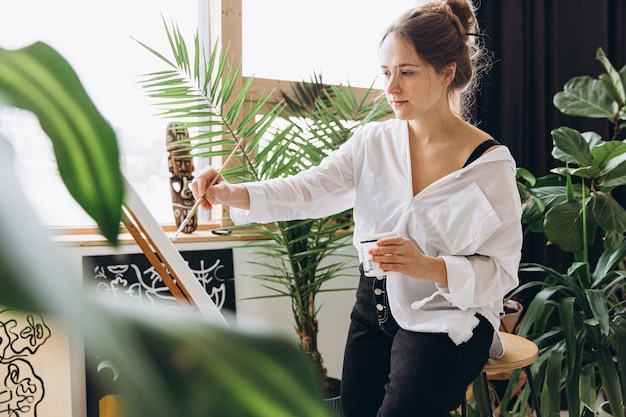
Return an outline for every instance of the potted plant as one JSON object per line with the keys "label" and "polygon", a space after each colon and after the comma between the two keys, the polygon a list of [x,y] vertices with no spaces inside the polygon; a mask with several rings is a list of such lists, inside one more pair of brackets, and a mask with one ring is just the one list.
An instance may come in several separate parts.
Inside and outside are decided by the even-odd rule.
{"label": "potted plant", "polygon": [[[95,349],[111,358],[125,376],[122,380],[124,415],[133,416],[299,416],[327,416],[328,412],[319,401],[322,395],[308,361],[297,346],[274,334],[213,323],[194,314],[174,317],[133,307],[107,305],[83,289],[60,249],[54,245],[21,191],[14,173],[10,144],[0,137],[0,171],[3,177],[3,198],[0,204],[0,226],[2,230],[0,260],[2,279],[0,286],[0,304],[10,308],[48,313],[65,322],[75,336],[83,337],[87,351]],[[117,243],[124,195],[115,133],[93,104],[70,65],[54,49],[43,43],[37,43],[17,50],[0,50],[0,100],[2,104],[30,110],[37,115],[44,130],[51,139],[62,177],[70,193],[93,218],[112,245]]]}
{"label": "potted plant", "polygon": [[522,264],[519,271],[537,274],[539,278],[520,287],[517,292],[531,289],[536,292],[522,319],[518,333],[530,337],[540,347],[540,357],[534,367],[536,383],[541,392],[541,415],[557,415],[565,403],[570,416],[593,415],[599,392],[604,392],[616,416],[624,416],[624,401],[626,397],[626,326],[625,317],[626,271],[623,266],[626,253],[626,211],[613,195],[616,189],[626,184],[626,144],[623,139],[626,122],[626,66],[617,72],[600,47],[596,56],[606,71],[596,79],[588,76],[573,77],[554,97],[554,105],[566,115],[608,119],[613,136],[605,139],[595,132],[580,132],[567,126],[552,130],[553,156],[564,164],[539,179],[523,168],[518,169],[518,183],[524,207],[523,220],[527,232],[543,233],[549,242],[572,256],[573,262],[567,271],[561,272],[541,264],[531,263]]}
{"label": "potted plant", "polygon": [[[310,82],[294,83],[292,92],[274,92],[262,97],[247,110],[242,108],[253,80],[249,77],[236,98],[232,98],[233,87],[240,80],[239,67],[229,59],[227,49],[221,56],[215,46],[208,60],[202,60],[204,50],[196,38],[193,50],[189,50],[177,27],[165,25],[174,59],[170,60],[147,45],[141,44],[166,63],[166,69],[146,75],[140,83],[164,110],[162,114],[199,131],[186,142],[194,155],[208,158],[227,154],[239,143],[244,143],[237,155],[237,162],[228,166],[221,174],[230,182],[241,182],[289,176],[315,165],[349,138],[354,130],[364,123],[380,119],[390,114],[389,108],[377,101],[372,88],[368,89],[364,98],[358,100],[352,88],[324,85],[320,75],[313,75]],[[270,272],[258,276],[277,297],[289,297],[296,329],[302,349],[312,358],[316,371],[324,381],[329,381],[317,343],[318,328],[316,298],[324,283],[338,276],[350,259],[329,261],[329,256],[351,245],[351,217],[349,211],[324,218],[277,222],[244,229],[246,233],[262,238],[249,244],[261,255],[257,262]]]}

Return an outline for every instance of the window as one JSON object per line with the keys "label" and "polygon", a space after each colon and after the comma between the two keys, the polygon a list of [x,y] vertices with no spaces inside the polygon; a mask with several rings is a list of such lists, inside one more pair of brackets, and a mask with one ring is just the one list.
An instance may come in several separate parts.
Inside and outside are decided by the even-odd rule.
{"label": "window", "polygon": [[[416,0],[396,0],[392,2],[383,0],[321,0],[304,5],[300,2],[287,0],[242,0],[243,14],[243,74],[249,76],[296,81],[307,80],[314,71],[322,74],[324,82],[345,85],[349,82],[354,87],[369,87],[379,74],[378,46],[382,33],[402,12],[416,5]],[[382,88],[376,83],[375,88]]]}
{"label": "window", "polygon": [[[122,170],[160,223],[173,224],[164,133],[168,121],[155,115],[158,111],[136,82],[136,76],[162,68],[162,63],[131,38],[139,40],[161,52],[170,50],[161,17],[176,22],[190,41],[198,25],[199,1],[153,0],[112,0],[104,2],[87,2],[79,0],[20,0],[3,7],[0,17],[0,47],[7,49],[19,48],[36,41],[44,41],[59,51],[75,69],[92,99],[117,132],[122,154]],[[310,78],[313,72],[321,73],[325,82],[369,87],[379,75],[377,49],[382,31],[402,12],[415,4],[416,0],[399,0],[392,2],[380,0],[321,0],[303,8],[302,4],[288,0],[243,0],[243,74],[257,77],[298,81]],[[9,139],[16,150],[16,167],[22,187],[33,203],[43,224],[51,226],[81,226],[94,224],[68,194],[58,175],[50,141],[40,129],[31,113],[0,107],[0,135]]]}
{"label": "window", "polygon": [[[154,70],[158,61],[132,37],[160,51],[168,51],[169,47],[162,20],[175,20],[187,36],[192,37],[197,27],[198,17],[198,1],[147,0],[88,2],[80,0],[21,0],[3,6],[0,15],[0,47],[7,49],[24,47],[36,41],[42,41],[51,45],[69,61],[77,73],[90,96],[117,133],[122,155],[122,170],[160,222],[173,224],[169,186],[169,175],[165,145],[165,131],[168,121],[156,116],[157,110],[136,83],[137,76]],[[0,134],[12,143],[16,151],[16,170],[23,189],[34,205],[43,224],[53,226],[73,226],[94,225],[93,221],[72,199],[59,178],[50,141],[40,129],[35,117],[28,112],[0,107]]]}

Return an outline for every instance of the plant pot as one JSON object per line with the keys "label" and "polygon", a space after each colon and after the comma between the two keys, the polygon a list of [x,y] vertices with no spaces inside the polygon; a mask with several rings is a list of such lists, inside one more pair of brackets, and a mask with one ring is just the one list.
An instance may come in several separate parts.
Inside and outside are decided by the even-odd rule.
{"label": "plant pot", "polygon": [[613,414],[610,406],[609,401],[603,401],[598,407],[595,414],[596,417],[611,417],[615,414]]}
{"label": "plant pot", "polygon": [[523,306],[520,302],[515,300],[509,299],[504,305],[504,310],[505,314],[501,320],[500,330],[509,333],[516,333],[518,324],[522,314],[523,310]]}
{"label": "plant pot", "polygon": [[336,417],[342,417],[341,400],[341,382],[339,379],[328,377],[327,379],[328,387],[326,391],[327,396],[322,400],[328,408],[331,413],[331,416]]}

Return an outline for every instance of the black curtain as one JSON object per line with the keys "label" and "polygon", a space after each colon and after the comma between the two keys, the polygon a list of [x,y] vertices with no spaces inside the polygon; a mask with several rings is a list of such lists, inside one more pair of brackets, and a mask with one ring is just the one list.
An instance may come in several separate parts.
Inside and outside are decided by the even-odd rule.
{"label": "black curtain", "polygon": [[[481,89],[476,98],[475,117],[481,128],[509,147],[519,166],[529,169],[535,176],[542,176],[558,165],[551,156],[552,144],[550,131],[561,126],[569,126],[582,132],[592,130],[608,139],[611,127],[607,121],[568,117],[560,113],[552,103],[552,98],[570,78],[580,75],[596,77],[605,70],[596,57],[596,50],[601,47],[618,70],[626,64],[626,0],[477,0],[479,24],[486,34],[485,44],[493,54],[493,67],[483,79]],[[529,234],[525,239],[522,261],[527,262],[538,262],[563,270],[572,262],[557,249],[547,245],[542,236]]]}

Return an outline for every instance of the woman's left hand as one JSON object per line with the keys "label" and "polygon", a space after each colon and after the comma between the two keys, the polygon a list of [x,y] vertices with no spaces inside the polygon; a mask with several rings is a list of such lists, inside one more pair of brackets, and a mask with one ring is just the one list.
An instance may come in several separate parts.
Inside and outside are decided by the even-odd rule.
{"label": "woman's left hand", "polygon": [[447,285],[447,277],[445,263],[443,258],[427,256],[409,239],[398,236],[383,238],[377,241],[377,246],[373,248],[369,251],[373,261],[379,264],[380,269],[387,271],[398,272],[413,278],[429,280],[442,285]]}

